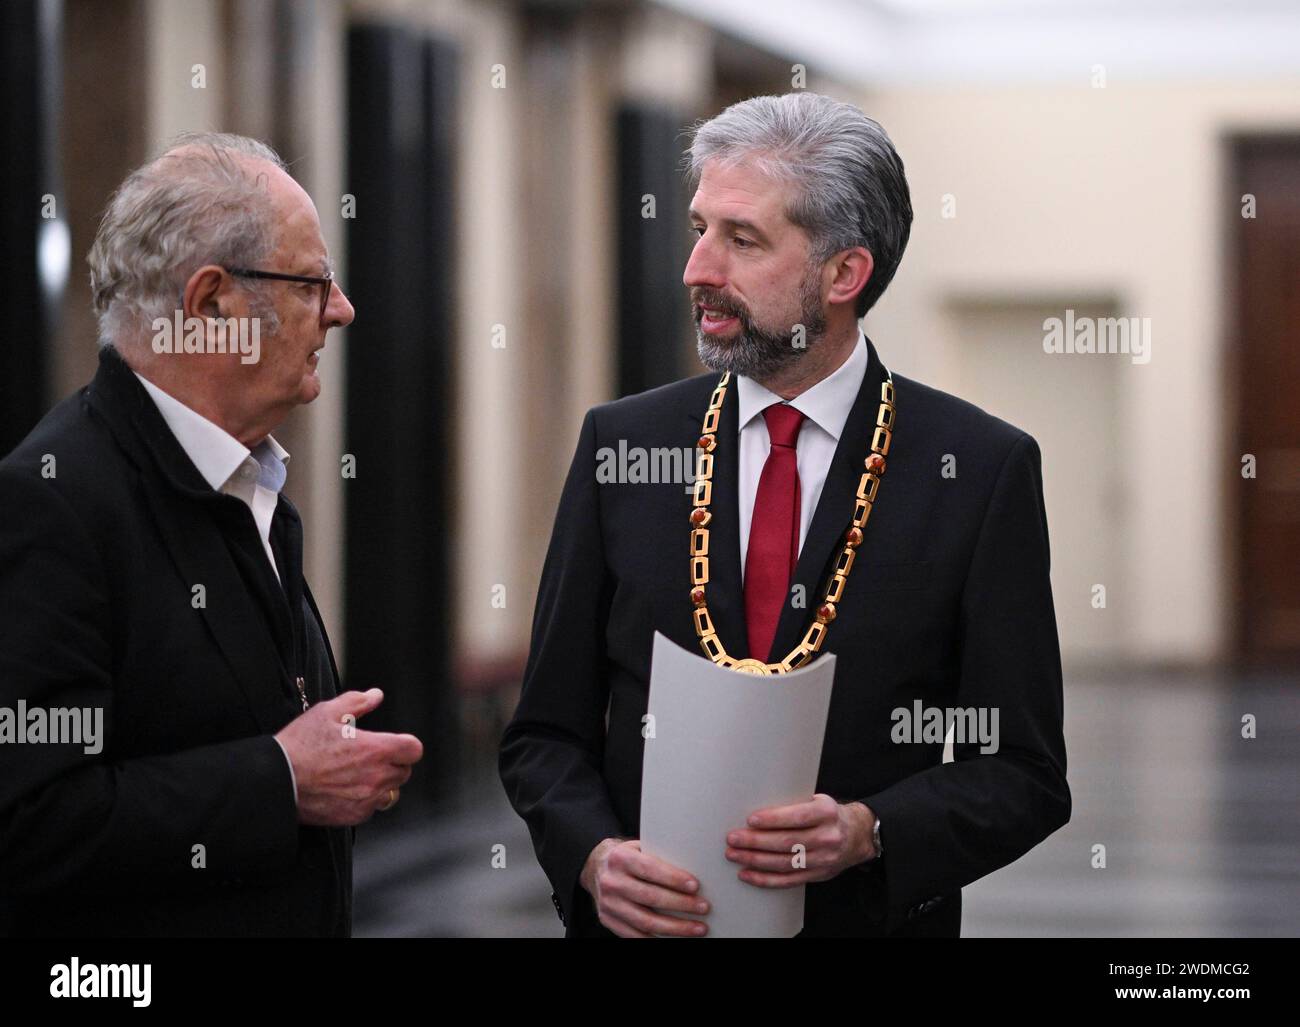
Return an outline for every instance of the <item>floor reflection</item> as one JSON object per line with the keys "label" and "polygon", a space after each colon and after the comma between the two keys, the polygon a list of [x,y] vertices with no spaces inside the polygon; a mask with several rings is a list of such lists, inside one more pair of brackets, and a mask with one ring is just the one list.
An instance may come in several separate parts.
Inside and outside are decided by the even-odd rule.
{"label": "floor reflection", "polygon": [[[1066,730],[1074,808],[1071,822],[1025,857],[964,889],[964,936],[1295,936],[1300,933],[1300,678],[1143,673],[1066,676]],[[562,931],[525,827],[509,807],[490,767],[483,770],[455,811],[392,823],[376,821],[358,833],[355,880],[356,936],[560,936]],[[1242,717],[1254,716],[1257,738],[1242,738]],[[1097,845],[1105,846],[1105,868],[1092,866]]]}

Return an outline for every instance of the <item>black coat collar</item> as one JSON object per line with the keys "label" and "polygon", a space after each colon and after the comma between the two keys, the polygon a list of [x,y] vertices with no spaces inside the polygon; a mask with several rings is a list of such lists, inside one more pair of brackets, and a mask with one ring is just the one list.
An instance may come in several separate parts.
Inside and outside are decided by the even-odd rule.
{"label": "black coat collar", "polygon": [[98,372],[86,390],[86,401],[106,423],[121,448],[138,468],[153,465],[172,487],[193,499],[206,500],[219,497],[199,472],[171,431],[153,400],[115,347],[105,346],[100,349]]}
{"label": "black coat collar", "polygon": [[129,462],[136,468],[160,535],[185,583],[204,586],[205,603],[197,608],[243,688],[252,713],[263,730],[272,733],[284,724],[284,699],[297,696],[290,674],[294,661],[285,654],[294,652],[294,615],[285,594],[301,603],[301,521],[291,503],[281,494],[275,515],[277,542],[286,556],[284,592],[262,557],[261,543],[250,511],[241,500],[211,489],[168,427],[157,406],[115,348],[101,348],[99,370],[85,392],[85,402],[106,425]]}

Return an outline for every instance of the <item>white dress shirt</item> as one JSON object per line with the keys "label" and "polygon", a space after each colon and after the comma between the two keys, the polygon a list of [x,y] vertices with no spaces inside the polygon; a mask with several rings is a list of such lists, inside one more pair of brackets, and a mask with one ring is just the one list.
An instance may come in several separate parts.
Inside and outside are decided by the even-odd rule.
{"label": "white dress shirt", "polygon": [[[158,387],[136,372],[137,377],[155,403],[162,417],[184,451],[204,479],[215,491],[234,496],[244,502],[250,509],[270,565],[278,580],[279,575],[269,537],[279,494],[286,480],[289,455],[270,434],[251,450],[221,428]],[[282,745],[290,770],[296,804],[298,793],[292,763]]]}
{"label": "white dress shirt", "polygon": [[252,451],[221,428],[167,393],[137,373],[137,377],[153,399],[168,426],[202,477],[214,490],[239,498],[250,508],[272,570],[279,576],[269,538],[271,525],[280,492],[286,479],[289,455],[270,434]]}
{"label": "white dress shirt", "polygon": [[[790,405],[805,415],[796,444],[796,457],[800,488],[799,547],[801,551],[842,432],[860,389],[869,361],[865,337],[859,328],[858,342],[845,362],[831,374],[790,401]],[[770,449],[770,439],[762,411],[771,404],[785,401],[752,379],[742,376],[737,378],[738,408],[739,533],[742,582],[744,574],[751,522],[760,477]]]}

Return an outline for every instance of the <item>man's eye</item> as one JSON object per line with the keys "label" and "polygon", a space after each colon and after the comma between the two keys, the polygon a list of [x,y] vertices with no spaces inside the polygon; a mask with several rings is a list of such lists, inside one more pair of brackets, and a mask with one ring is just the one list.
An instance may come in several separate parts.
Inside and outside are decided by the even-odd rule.
{"label": "man's eye", "polygon": [[739,248],[744,249],[749,247],[753,244],[751,241],[739,236],[734,236],[734,241]]}
{"label": "man's eye", "polygon": [[697,237],[702,237],[705,230],[702,226],[691,226],[689,230],[692,233],[696,234]]}

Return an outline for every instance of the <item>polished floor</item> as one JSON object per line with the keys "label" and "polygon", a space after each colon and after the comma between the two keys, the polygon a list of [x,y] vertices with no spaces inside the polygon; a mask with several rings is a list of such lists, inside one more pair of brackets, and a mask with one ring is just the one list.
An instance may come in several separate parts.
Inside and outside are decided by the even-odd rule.
{"label": "polished floor", "polygon": [[[973,937],[1300,936],[1300,677],[1146,673],[1066,676],[1066,728],[1073,810],[1072,822],[1018,861],[964,889],[963,935]],[[486,772],[466,786],[459,808],[424,821],[409,819],[396,827],[375,820],[358,834],[355,878],[355,935],[360,936],[559,936],[563,932],[549,900],[550,887],[536,862],[526,829],[511,810],[493,774]],[[1253,717],[1256,738],[1243,738],[1243,717]],[[1096,846],[1104,846],[1105,868],[1094,866]]]}

